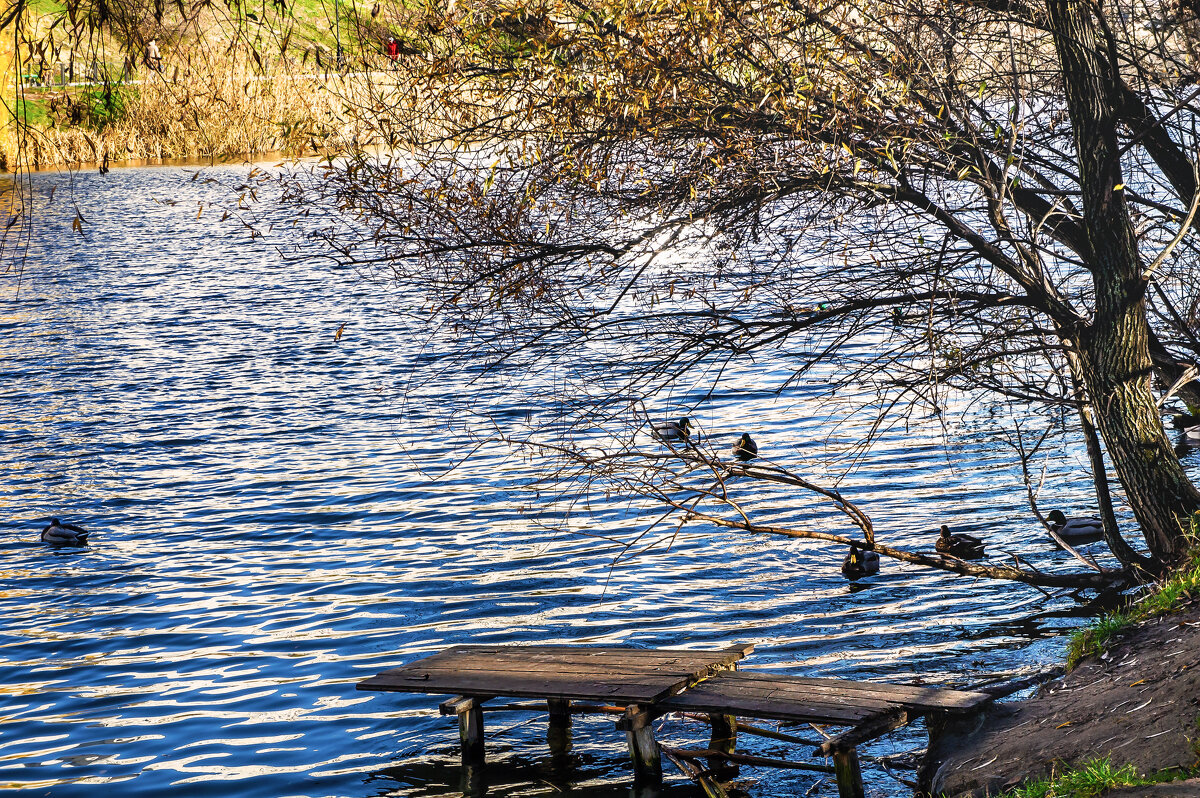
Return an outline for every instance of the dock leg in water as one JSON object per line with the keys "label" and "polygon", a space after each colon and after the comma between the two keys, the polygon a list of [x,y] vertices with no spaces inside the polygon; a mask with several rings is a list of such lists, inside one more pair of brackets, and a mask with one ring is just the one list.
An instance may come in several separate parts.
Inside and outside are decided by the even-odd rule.
{"label": "dock leg in water", "polygon": [[858,757],[855,747],[837,748],[833,753],[835,773],[839,791],[839,798],[865,798]]}
{"label": "dock leg in water", "polygon": [[[731,715],[715,714],[708,714],[711,729],[709,749],[726,753],[734,753],[736,748],[737,726],[736,717]],[[740,769],[737,764],[721,758],[709,759],[710,770],[717,779],[727,779],[735,777]]]}
{"label": "dock leg in water", "polygon": [[464,767],[482,767],[485,760],[482,707],[480,701],[470,698],[456,707],[459,724],[460,737],[462,749],[462,761]]}
{"label": "dock leg in water", "polygon": [[619,727],[625,728],[630,755],[634,766],[635,786],[656,786],[662,783],[662,758],[661,751],[654,737],[650,714],[637,705],[629,705]]}
{"label": "dock leg in water", "polygon": [[570,752],[572,747],[571,732],[572,719],[570,711],[571,700],[548,698],[549,718],[547,740],[552,759],[559,761],[565,758]]}
{"label": "dock leg in water", "polygon": [[485,767],[481,764],[471,764],[463,766],[460,770],[460,788],[463,798],[484,798],[487,793],[487,783],[485,779]]}

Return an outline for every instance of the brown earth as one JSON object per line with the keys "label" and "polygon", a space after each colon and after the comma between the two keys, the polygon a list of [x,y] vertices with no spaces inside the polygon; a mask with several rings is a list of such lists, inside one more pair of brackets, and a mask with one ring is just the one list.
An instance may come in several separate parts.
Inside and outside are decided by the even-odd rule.
{"label": "brown earth", "polygon": [[[1036,696],[1023,702],[999,703],[983,714],[952,722],[935,735],[922,771],[922,781],[933,794],[961,798],[995,795],[1005,789],[1091,759],[1109,757],[1114,765],[1133,764],[1142,775],[1169,769],[1186,771],[1200,765],[1200,606],[1194,602],[1178,613],[1143,623],[1125,633],[1101,658],[1088,658],[1064,677],[1043,687]],[[1124,798],[1163,795],[1200,797],[1200,780],[1153,787],[1140,787],[1109,793]]]}

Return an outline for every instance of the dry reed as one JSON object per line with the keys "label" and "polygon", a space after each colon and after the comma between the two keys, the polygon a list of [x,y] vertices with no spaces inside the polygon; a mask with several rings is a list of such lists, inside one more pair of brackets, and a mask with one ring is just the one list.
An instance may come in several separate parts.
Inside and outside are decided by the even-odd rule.
{"label": "dry reed", "polygon": [[[198,45],[166,55],[161,71],[146,70],[135,82],[114,87],[120,98],[121,110],[103,125],[71,124],[29,125],[0,137],[0,166],[10,169],[141,160],[193,158],[230,159],[277,152],[300,154],[375,143],[369,119],[363,119],[360,108],[377,104],[386,73],[365,71],[347,75],[326,72],[315,65],[286,58],[260,68],[248,51],[232,49],[215,54]],[[87,94],[66,95],[56,94],[60,105],[90,102]]]}

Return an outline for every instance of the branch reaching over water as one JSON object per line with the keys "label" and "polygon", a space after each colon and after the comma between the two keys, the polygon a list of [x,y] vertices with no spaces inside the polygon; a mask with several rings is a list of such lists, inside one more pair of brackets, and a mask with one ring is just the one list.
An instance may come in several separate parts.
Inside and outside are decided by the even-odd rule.
{"label": "branch reaching over water", "polygon": [[[591,487],[602,487],[605,492],[643,497],[667,508],[654,522],[653,527],[675,514],[679,524],[701,522],[720,528],[755,534],[824,541],[846,547],[853,545],[893,559],[964,576],[1009,580],[1041,588],[1107,588],[1129,581],[1129,571],[1094,567],[1095,571],[1052,573],[1022,567],[996,564],[969,561],[935,551],[914,551],[881,542],[868,513],[837,490],[820,484],[776,464],[751,464],[723,459],[705,447],[689,442],[664,442],[662,450],[648,450],[637,445],[635,429],[624,443],[613,448],[539,443],[528,441],[507,441],[558,460],[553,479],[578,486],[581,481]],[[762,521],[752,506],[763,483],[791,486],[827,500],[862,532],[862,538],[802,528],[784,522]],[[643,540],[648,530],[643,530],[634,541]]]}

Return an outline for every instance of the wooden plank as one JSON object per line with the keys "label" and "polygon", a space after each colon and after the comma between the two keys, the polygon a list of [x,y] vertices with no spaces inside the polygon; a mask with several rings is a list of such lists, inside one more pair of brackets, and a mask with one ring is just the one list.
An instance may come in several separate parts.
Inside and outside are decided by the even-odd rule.
{"label": "wooden plank", "polygon": [[[986,694],[960,694],[949,701],[932,701],[929,688],[890,689],[893,685],[873,690],[844,690],[845,682],[817,685],[811,679],[802,684],[791,678],[777,675],[764,676],[742,672],[723,672],[660,703],[661,710],[718,713],[722,711],[740,716],[836,723],[857,723],[874,715],[903,708],[921,714],[930,710],[932,704],[950,705],[958,708],[965,704],[976,705],[988,699]],[[813,689],[816,685],[826,689]]]}
{"label": "wooden plank", "polygon": [[420,662],[393,668],[383,672],[405,672],[439,674],[452,673],[488,673],[543,674],[548,672],[589,676],[600,673],[624,673],[629,674],[684,673],[700,675],[713,673],[728,665],[696,661],[663,662],[655,665],[599,665],[552,661],[540,662],[526,660],[507,662],[494,659],[485,666],[478,662],[469,662],[469,667],[445,664],[441,662],[431,665]]}
{"label": "wooden plank", "polygon": [[616,665],[643,665],[654,666],[666,663],[693,664],[729,664],[744,656],[743,652],[748,646],[717,651],[698,651],[678,649],[644,650],[639,649],[554,646],[482,646],[462,645],[449,648],[416,661],[431,667],[474,667],[476,662],[483,667],[488,667],[499,660],[520,663],[592,664],[605,666]]}
{"label": "wooden plank", "polygon": [[662,651],[617,648],[522,646],[456,646],[404,666],[386,671],[358,683],[358,689],[445,694],[453,693],[651,703],[721,669],[729,667],[752,647],[738,646],[719,651],[666,650]]}
{"label": "wooden plank", "polygon": [[735,689],[746,695],[798,695],[808,699],[817,697],[845,702],[888,703],[922,711],[967,711],[994,699],[987,693],[882,683],[867,683],[828,679],[816,679],[761,672],[731,671],[718,673],[703,683],[707,685],[717,682],[727,685],[738,685]]}
{"label": "wooden plank", "polygon": [[668,696],[678,687],[686,684],[686,678],[657,680],[647,683],[641,680],[601,682],[587,682],[570,679],[565,680],[541,679],[504,680],[492,677],[480,678],[463,677],[451,680],[399,682],[376,677],[359,683],[358,689],[367,690],[426,693],[443,695],[460,694],[498,695],[525,698],[554,698],[623,703],[652,703]]}
{"label": "wooden plank", "polygon": [[697,661],[672,661],[652,665],[632,664],[583,664],[573,663],[493,660],[485,664],[478,662],[468,663],[469,667],[435,663],[431,665],[423,662],[415,663],[384,671],[398,677],[428,680],[453,676],[460,674],[478,676],[490,674],[502,674],[513,677],[554,675],[559,676],[577,676],[585,679],[613,675],[651,677],[651,678],[688,676],[697,679],[712,675],[722,669],[730,667],[730,663],[716,663]]}
{"label": "wooden plank", "polygon": [[752,717],[769,717],[773,719],[822,722],[854,723],[873,714],[897,708],[895,703],[873,700],[857,700],[828,696],[812,695],[795,691],[767,691],[755,686],[748,689],[738,683],[718,680],[714,677],[660,702],[659,707],[665,711],[724,713]]}
{"label": "wooden plank", "polygon": [[391,670],[396,671],[424,670],[430,672],[520,672],[543,673],[548,670],[579,673],[610,672],[614,670],[631,673],[714,671],[730,666],[741,656],[740,651],[697,652],[665,651],[660,654],[630,650],[558,649],[551,653],[537,646],[479,647],[457,646]]}
{"label": "wooden plank", "polygon": [[800,690],[827,695],[872,697],[916,708],[946,711],[961,711],[971,709],[994,699],[988,693],[885,683],[797,677],[784,674],[755,671],[738,671],[719,674],[713,678],[733,678],[744,684],[758,684],[768,689]]}
{"label": "wooden plank", "polygon": [[789,687],[785,685],[767,689],[761,685],[751,685],[725,680],[718,680],[714,677],[689,688],[688,693],[693,694],[701,693],[713,696],[727,696],[752,700],[785,702],[790,701],[848,707],[859,707],[879,709],[900,706],[899,702],[868,696],[849,696]]}

